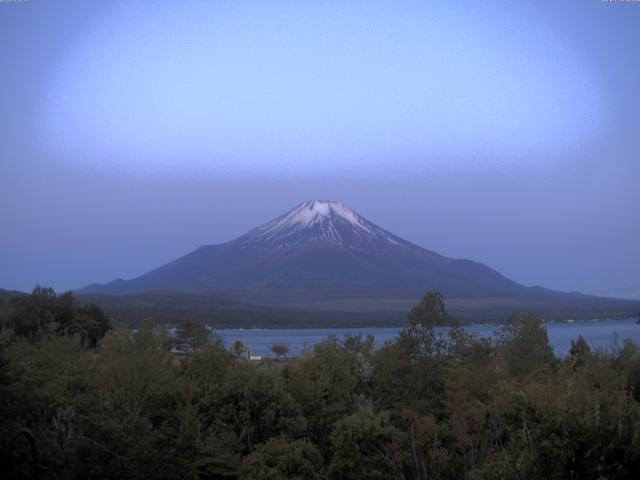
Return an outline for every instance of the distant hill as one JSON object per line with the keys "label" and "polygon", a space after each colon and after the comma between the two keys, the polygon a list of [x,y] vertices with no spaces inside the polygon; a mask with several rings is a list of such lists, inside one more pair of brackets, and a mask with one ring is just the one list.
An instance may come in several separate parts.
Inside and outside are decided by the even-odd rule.
{"label": "distant hill", "polygon": [[[335,312],[311,311],[292,308],[253,305],[231,301],[210,296],[178,292],[151,291],[137,294],[122,295],[88,294],[76,295],[77,301],[82,304],[94,303],[100,306],[115,323],[130,326],[137,326],[142,322],[176,325],[183,320],[193,320],[208,323],[217,328],[329,328],[347,326],[354,327],[377,326],[398,326],[406,323],[406,312]],[[27,292],[0,290],[0,324],[6,320],[6,315],[10,313],[9,302],[12,298],[27,296]]]}
{"label": "distant hill", "polygon": [[308,201],[277,218],[232,241],[222,244],[204,246],[170,263],[131,280],[116,280],[104,285],[94,284],[79,290],[78,294],[136,294],[152,291],[172,291],[231,299],[235,302],[276,306],[281,308],[293,306],[307,311],[320,310],[359,312],[404,312],[428,290],[441,291],[453,309],[465,316],[475,313],[478,320],[494,314],[503,317],[506,310],[534,308],[559,317],[622,316],[636,314],[640,302],[553,291],[538,287],[526,287],[477,262],[447,258],[406,241],[365,219],[341,203],[326,201]]}
{"label": "distant hill", "polygon": [[[115,323],[137,327],[141,321],[174,325],[186,319],[210,323],[217,328],[319,328],[383,326],[402,326],[407,324],[407,313],[415,302],[408,300],[372,300],[368,299],[325,302],[297,307],[263,306],[237,302],[206,295],[177,292],[152,291],[126,295],[84,294],[76,295],[79,303],[97,303]],[[556,303],[541,301],[524,305],[513,299],[445,299],[446,306],[452,314],[466,322],[497,322],[505,320],[513,310],[534,309],[546,320],[560,320],[570,318],[612,318],[629,316],[615,303],[594,297],[592,304],[581,299],[577,304],[566,303],[561,305]],[[0,324],[6,315],[4,306],[12,297],[28,295],[26,292],[0,290]]]}
{"label": "distant hill", "polygon": [[[407,314],[413,303],[409,301],[400,301],[372,305],[355,301],[327,303],[301,308],[263,306],[240,303],[209,296],[179,292],[146,292],[138,294],[118,295],[90,294],[77,296],[82,303],[98,303],[115,322],[135,326],[142,320],[167,324],[176,324],[183,320],[190,319],[209,323],[218,328],[319,328],[381,326],[402,326],[407,324]],[[603,301],[567,303],[562,304],[540,301],[526,305],[513,300],[492,298],[494,299],[463,299],[445,300],[448,310],[457,317],[466,322],[502,322],[515,310],[535,309],[545,320],[561,320],[569,318],[612,318],[629,316],[617,304]]]}
{"label": "distant hill", "polygon": [[353,312],[305,310],[281,307],[261,306],[235,302],[205,295],[193,294],[181,292],[152,292],[124,295],[84,294],[78,296],[78,300],[84,303],[97,303],[115,322],[130,325],[137,325],[141,321],[175,324],[187,319],[209,323],[217,328],[325,328],[347,326],[398,326],[406,323],[406,312]]}
{"label": "distant hill", "polygon": [[5,302],[11,299],[11,298],[28,295],[27,293],[15,290],[10,290],[0,289],[0,303]]}

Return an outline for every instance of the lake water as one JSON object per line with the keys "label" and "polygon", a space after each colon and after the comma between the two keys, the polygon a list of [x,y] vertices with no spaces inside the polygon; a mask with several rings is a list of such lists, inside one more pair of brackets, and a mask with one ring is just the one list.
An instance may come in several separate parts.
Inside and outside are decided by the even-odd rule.
{"label": "lake water", "polygon": [[[298,356],[306,346],[311,347],[325,339],[333,333],[340,338],[350,334],[373,335],[377,346],[381,346],[387,341],[393,339],[402,328],[393,328],[297,329],[264,329],[260,330],[226,329],[216,330],[217,334],[223,337],[226,346],[230,346],[235,340],[240,340],[250,347],[251,353],[264,356],[272,356],[271,346],[277,343],[289,345],[289,357]],[[550,323],[546,324],[550,341],[557,355],[564,356],[568,353],[572,340],[582,335],[592,347],[614,348],[621,345],[626,338],[640,344],[640,325],[631,320],[625,320],[569,323]],[[466,330],[479,337],[491,337],[499,330],[501,326],[489,325],[469,325]]]}

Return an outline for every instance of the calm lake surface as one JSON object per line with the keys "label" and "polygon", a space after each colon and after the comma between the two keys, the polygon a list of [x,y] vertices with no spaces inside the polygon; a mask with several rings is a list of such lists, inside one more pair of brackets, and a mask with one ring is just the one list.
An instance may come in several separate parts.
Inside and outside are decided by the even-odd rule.
{"label": "calm lake surface", "polygon": [[[289,357],[298,356],[306,346],[311,347],[333,334],[341,338],[350,334],[374,335],[376,346],[381,346],[387,341],[395,338],[402,327],[393,328],[297,329],[265,329],[255,330],[233,329],[224,329],[216,330],[217,334],[223,337],[225,345],[229,346],[236,340],[240,340],[249,346],[252,354],[267,356],[273,356],[270,347],[279,342],[288,345],[290,350]],[[547,323],[546,325],[550,341],[557,355],[562,356],[567,354],[572,341],[581,334],[592,347],[613,349],[621,346],[625,339],[630,339],[640,344],[640,325],[635,324],[635,319],[624,320],[568,323]],[[464,328],[474,335],[480,337],[491,337],[499,330],[501,326],[491,325],[471,325]]]}

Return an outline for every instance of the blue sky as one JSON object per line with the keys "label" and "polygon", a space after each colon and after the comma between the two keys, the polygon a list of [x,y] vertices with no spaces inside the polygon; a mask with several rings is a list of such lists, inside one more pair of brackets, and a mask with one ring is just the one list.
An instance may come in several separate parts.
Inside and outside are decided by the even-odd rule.
{"label": "blue sky", "polygon": [[50,2],[36,1],[0,4],[0,163],[0,287],[28,290],[38,282],[63,289],[137,275],[202,245],[226,241],[310,198],[337,199],[397,235],[445,255],[482,261],[523,284],[601,294],[640,298],[640,136],[640,59],[633,47],[640,44],[640,3],[592,1],[539,2],[297,1],[176,1]]}

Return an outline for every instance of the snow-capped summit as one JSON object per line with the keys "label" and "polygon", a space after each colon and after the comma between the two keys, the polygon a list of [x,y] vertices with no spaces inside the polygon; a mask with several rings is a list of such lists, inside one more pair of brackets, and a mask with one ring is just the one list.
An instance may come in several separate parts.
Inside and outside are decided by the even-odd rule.
{"label": "snow-capped summit", "polygon": [[357,228],[367,229],[366,225],[356,213],[348,207],[339,202],[333,201],[311,200],[302,203],[284,215],[278,218],[280,224],[300,224],[301,228],[334,217],[338,217],[346,221]]}
{"label": "snow-capped summit", "polygon": [[399,245],[399,241],[390,233],[365,219],[342,203],[334,201],[310,200],[302,203],[283,215],[249,232],[243,239],[243,245],[249,245],[262,244],[266,246],[279,247],[286,247],[316,241],[330,242],[353,248],[363,248],[363,243],[377,242],[384,241]]}

